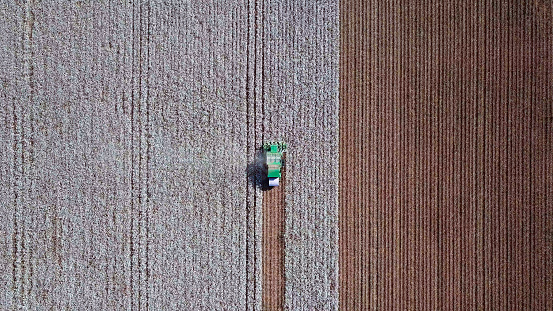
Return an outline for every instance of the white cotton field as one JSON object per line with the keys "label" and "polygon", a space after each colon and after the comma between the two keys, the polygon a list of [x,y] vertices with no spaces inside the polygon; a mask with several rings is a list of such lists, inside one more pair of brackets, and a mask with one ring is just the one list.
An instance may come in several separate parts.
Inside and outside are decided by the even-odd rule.
{"label": "white cotton field", "polygon": [[0,309],[57,310],[262,310],[262,202],[267,189],[260,189],[247,174],[264,140],[287,141],[285,196],[284,304],[288,310],[334,310],[338,308],[338,117],[339,2],[264,1],[227,1],[75,2],[44,1],[27,3],[4,1],[0,13]]}

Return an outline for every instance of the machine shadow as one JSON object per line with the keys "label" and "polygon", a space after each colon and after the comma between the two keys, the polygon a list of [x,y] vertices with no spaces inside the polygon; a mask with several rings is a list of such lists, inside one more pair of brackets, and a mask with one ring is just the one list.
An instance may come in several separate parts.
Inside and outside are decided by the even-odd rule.
{"label": "machine shadow", "polygon": [[265,151],[261,148],[257,149],[253,161],[248,164],[246,170],[248,181],[251,184],[255,187],[264,191],[268,191],[274,187],[269,186],[268,170],[265,164]]}

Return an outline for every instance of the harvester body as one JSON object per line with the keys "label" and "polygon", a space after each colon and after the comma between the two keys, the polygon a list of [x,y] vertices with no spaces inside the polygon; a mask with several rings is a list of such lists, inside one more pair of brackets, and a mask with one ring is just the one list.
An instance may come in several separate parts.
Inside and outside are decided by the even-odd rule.
{"label": "harvester body", "polygon": [[286,143],[281,142],[269,143],[264,143],[263,147],[266,153],[266,163],[268,171],[269,185],[271,187],[279,185],[279,181],[281,177],[281,173],[283,153],[286,149]]}

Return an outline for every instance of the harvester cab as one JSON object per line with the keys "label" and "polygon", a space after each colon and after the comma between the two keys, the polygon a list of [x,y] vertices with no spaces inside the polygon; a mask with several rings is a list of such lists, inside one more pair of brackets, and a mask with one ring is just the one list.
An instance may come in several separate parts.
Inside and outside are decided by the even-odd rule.
{"label": "harvester cab", "polygon": [[281,175],[281,169],[283,165],[283,154],[286,149],[286,143],[282,142],[268,142],[263,145],[263,149],[265,150],[266,162],[267,167],[268,171],[269,185],[271,187],[278,186]]}

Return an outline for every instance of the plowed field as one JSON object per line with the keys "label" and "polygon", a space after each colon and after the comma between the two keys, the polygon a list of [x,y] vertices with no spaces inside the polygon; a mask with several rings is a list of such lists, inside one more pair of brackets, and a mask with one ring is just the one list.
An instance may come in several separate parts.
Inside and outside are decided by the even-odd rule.
{"label": "plowed field", "polygon": [[340,203],[340,302],[342,310],[553,310],[553,112],[553,5],[548,1],[341,1]]}

